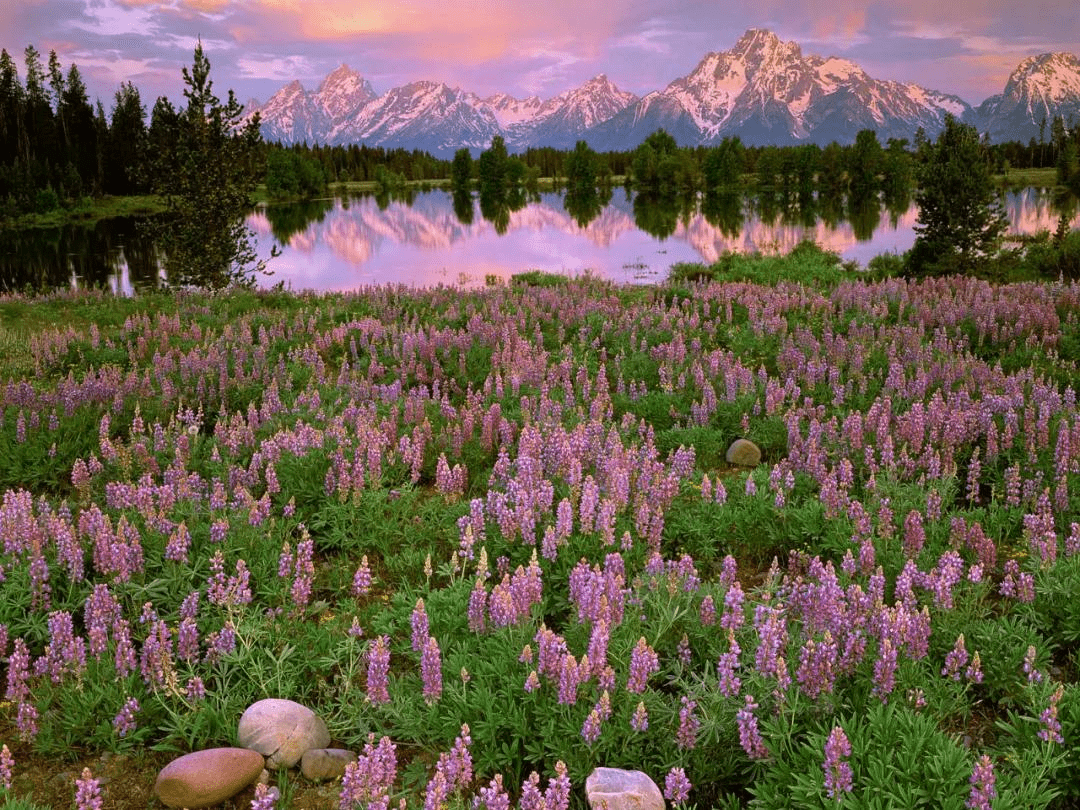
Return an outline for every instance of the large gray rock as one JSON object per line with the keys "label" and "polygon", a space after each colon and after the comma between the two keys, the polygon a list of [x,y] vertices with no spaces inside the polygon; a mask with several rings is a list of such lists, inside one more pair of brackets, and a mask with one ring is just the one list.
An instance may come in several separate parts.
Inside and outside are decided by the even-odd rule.
{"label": "large gray rock", "polygon": [[359,755],[351,751],[343,749],[327,748],[306,750],[301,759],[301,772],[307,778],[314,781],[331,780],[344,776],[347,765],[357,760]]}
{"label": "large gray rock", "polygon": [[330,742],[330,736],[325,722],[309,708],[290,700],[272,698],[259,701],[251,705],[240,718],[237,737],[240,745],[255,750],[267,757],[266,767],[272,770],[282,767],[293,767],[298,763],[305,752],[314,748],[326,748]]}
{"label": "large gray rock", "polygon": [[601,767],[596,769],[586,778],[586,796],[592,810],[664,810],[665,804],[661,791],[653,780],[643,772]]}
{"label": "large gray rock", "polygon": [[264,766],[263,756],[259,752],[244,748],[211,748],[184,755],[172,761],[159,772],[154,788],[155,795],[166,806],[176,808],[202,808],[217,805],[242,791],[257,779]]}
{"label": "large gray rock", "polygon": [[729,447],[726,454],[726,459],[729,464],[746,467],[757,467],[761,460],[761,451],[754,443],[747,439],[739,438],[734,441]]}

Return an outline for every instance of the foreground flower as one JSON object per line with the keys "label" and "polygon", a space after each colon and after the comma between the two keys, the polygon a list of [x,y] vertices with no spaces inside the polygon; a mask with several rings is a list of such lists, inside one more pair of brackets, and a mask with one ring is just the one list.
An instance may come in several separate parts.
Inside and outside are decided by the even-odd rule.
{"label": "foreground flower", "polygon": [[75,806],[77,810],[102,810],[102,798],[100,786],[98,780],[93,777],[89,768],[84,768],[80,779],[76,780]]}
{"label": "foreground flower", "polygon": [[680,767],[674,767],[668,773],[665,780],[664,796],[667,800],[677,804],[686,801],[689,796],[689,792],[692,786],[685,773],[684,769]]}
{"label": "foreground flower", "polygon": [[971,790],[969,798],[965,806],[971,810],[990,810],[992,799],[996,797],[995,776],[992,761],[988,755],[983,755],[977,762],[970,778]]}
{"label": "foreground flower", "polygon": [[825,774],[825,787],[830,798],[839,799],[842,792],[852,792],[852,773],[851,768],[845,758],[851,755],[851,746],[842,728],[837,725],[831,732],[825,746],[824,770]]}

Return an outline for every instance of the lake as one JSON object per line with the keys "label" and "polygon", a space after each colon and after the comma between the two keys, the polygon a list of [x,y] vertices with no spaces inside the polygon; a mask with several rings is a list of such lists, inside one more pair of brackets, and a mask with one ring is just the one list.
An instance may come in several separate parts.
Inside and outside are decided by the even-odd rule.
{"label": "lake", "polygon": [[[880,203],[836,210],[810,200],[801,205],[743,195],[709,205],[696,200],[656,205],[617,188],[606,203],[569,213],[561,193],[544,193],[520,198],[494,211],[482,210],[477,198],[456,201],[445,191],[420,192],[396,199],[368,194],[300,203],[260,206],[248,217],[260,256],[268,258],[275,245],[282,253],[269,262],[274,275],[258,280],[263,287],[280,283],[295,290],[349,290],[373,284],[398,283],[417,286],[448,285],[475,286],[533,269],[571,275],[589,273],[620,282],[651,283],[663,280],[674,262],[713,262],[726,251],[784,253],[806,238],[863,266],[876,254],[906,251],[914,242],[918,210],[913,202],[891,209]],[[134,220],[119,219],[101,222],[97,226],[0,233],[0,289],[43,289],[70,286],[99,286],[125,293],[154,282],[160,272],[155,248],[139,235]],[[1011,233],[1028,234],[1057,228],[1060,210],[1048,192],[1030,188],[1004,194],[1004,205]],[[1070,226],[1080,229],[1080,215],[1074,211]]]}

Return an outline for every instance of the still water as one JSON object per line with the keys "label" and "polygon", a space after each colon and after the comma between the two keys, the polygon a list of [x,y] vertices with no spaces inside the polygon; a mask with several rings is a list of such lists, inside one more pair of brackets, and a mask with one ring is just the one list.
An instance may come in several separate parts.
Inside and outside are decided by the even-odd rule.
{"label": "still water", "polygon": [[[674,262],[713,262],[726,251],[784,253],[806,238],[861,265],[880,253],[905,251],[913,244],[918,211],[913,202],[890,208],[878,202],[857,209],[736,197],[708,205],[699,200],[659,203],[638,199],[618,188],[605,203],[570,212],[561,193],[546,193],[520,199],[495,211],[483,210],[476,198],[456,201],[445,191],[422,192],[396,199],[366,195],[259,207],[248,218],[260,256],[269,258],[274,247],[281,253],[270,261],[271,276],[258,279],[262,287],[280,283],[295,290],[349,290],[373,284],[480,286],[492,277],[501,279],[535,269],[572,275],[588,273],[620,282],[649,283],[663,280]],[[155,247],[140,236],[135,221],[117,218],[90,228],[72,227],[40,231],[0,232],[0,290],[96,285],[124,293],[155,284],[161,272]],[[1057,228],[1061,209],[1048,192],[1030,188],[1003,195],[1011,233],[1028,234]],[[1072,205],[1071,227],[1080,229],[1080,215]]]}

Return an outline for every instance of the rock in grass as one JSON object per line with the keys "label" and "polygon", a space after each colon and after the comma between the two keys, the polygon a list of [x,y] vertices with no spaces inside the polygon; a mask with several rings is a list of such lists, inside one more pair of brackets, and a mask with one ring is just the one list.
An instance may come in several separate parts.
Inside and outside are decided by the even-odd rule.
{"label": "rock in grass", "polygon": [[757,467],[761,460],[761,451],[754,443],[747,439],[739,438],[734,441],[729,447],[726,454],[726,459],[729,464],[746,467]]}
{"label": "rock in grass", "polygon": [[592,810],[664,810],[665,804],[661,791],[653,780],[644,772],[601,767],[596,769],[586,778],[586,796]]}
{"label": "rock in grass", "polygon": [[184,755],[172,761],[159,772],[154,788],[154,793],[162,803],[169,807],[202,808],[219,804],[238,793],[255,781],[264,767],[264,757],[256,751],[245,748],[211,748]]}
{"label": "rock in grass", "polygon": [[301,759],[301,772],[307,778],[314,781],[338,779],[343,776],[348,764],[357,760],[358,754],[344,749],[328,748],[306,750]]}
{"label": "rock in grass", "polygon": [[305,752],[314,748],[326,748],[330,742],[330,736],[325,722],[309,708],[291,700],[271,698],[259,701],[251,705],[240,718],[237,737],[240,745],[254,750],[267,757],[266,767],[272,770],[282,767],[293,767],[298,763]]}

